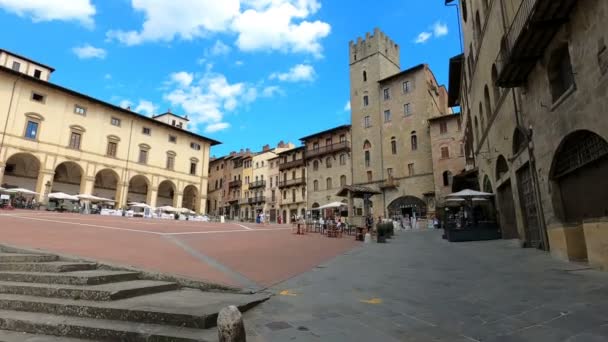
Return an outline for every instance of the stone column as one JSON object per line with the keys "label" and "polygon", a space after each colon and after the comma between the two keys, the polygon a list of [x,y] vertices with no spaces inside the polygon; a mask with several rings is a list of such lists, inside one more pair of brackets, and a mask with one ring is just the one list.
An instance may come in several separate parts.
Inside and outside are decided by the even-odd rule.
{"label": "stone column", "polygon": [[52,188],[54,174],[55,174],[54,170],[42,170],[42,168],[39,172],[35,192],[39,193],[38,198],[38,203],[47,203],[47,197],[46,197]]}
{"label": "stone column", "polygon": [[84,178],[81,182],[80,190],[80,194],[85,194],[92,195],[95,179],[94,177],[84,177]]}
{"label": "stone column", "polygon": [[179,208],[183,206],[183,192],[175,192],[174,195],[173,201],[173,205],[175,208]]}
{"label": "stone column", "polygon": [[203,214],[207,213],[207,209],[206,204],[207,198],[202,196],[196,196],[200,198],[195,199],[195,203],[196,211],[199,213]]}
{"label": "stone column", "polygon": [[5,168],[5,162],[1,161],[0,162],[0,185],[2,185],[3,181],[4,172]]}
{"label": "stone column", "polygon": [[354,224],[355,222],[354,202],[354,198],[352,193],[349,189],[348,194],[348,219],[350,224]]}
{"label": "stone column", "polygon": [[120,182],[118,182],[116,191],[115,200],[116,201],[115,208],[122,208],[126,206],[128,187],[128,183]]}
{"label": "stone column", "polygon": [[154,187],[149,187],[148,190],[146,198],[146,203],[151,206],[156,208],[156,204],[158,195],[158,188]]}

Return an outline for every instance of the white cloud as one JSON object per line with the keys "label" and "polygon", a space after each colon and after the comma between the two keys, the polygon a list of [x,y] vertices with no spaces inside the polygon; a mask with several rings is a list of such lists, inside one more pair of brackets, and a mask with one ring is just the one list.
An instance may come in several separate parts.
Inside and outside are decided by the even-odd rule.
{"label": "white cloud", "polygon": [[283,73],[273,73],[268,77],[271,79],[277,79],[281,81],[288,82],[313,81],[315,77],[315,71],[313,66],[305,64],[298,64],[293,67],[287,72]]}
{"label": "white cloud", "polygon": [[414,41],[417,44],[421,44],[425,43],[432,37],[432,33],[424,31],[425,32],[421,32]]}
{"label": "white cloud", "polygon": [[434,35],[436,38],[444,36],[448,34],[448,29],[447,24],[438,21],[434,23],[433,27],[433,31]]}
{"label": "white cloud", "polygon": [[104,76],[104,79],[108,80],[112,79],[112,75],[108,73],[107,72]]}
{"label": "white cloud", "polygon": [[282,89],[278,86],[266,86],[262,91],[262,96],[265,97],[272,97],[276,95],[283,95],[284,93]]}
{"label": "white cloud", "polygon": [[206,132],[215,131],[228,128],[225,124],[224,119],[225,114],[234,111],[241,106],[246,105],[256,100],[258,96],[258,92],[255,86],[241,82],[234,83],[230,83],[226,77],[222,74],[213,72],[208,64],[206,71],[201,75],[193,75],[192,82],[175,82],[173,75],[180,74],[189,74],[186,72],[180,72],[169,75],[175,87],[169,90],[164,94],[164,99],[169,102],[174,106],[178,106],[189,116],[191,123],[195,127],[200,124],[206,125]]}
{"label": "white cloud", "polygon": [[206,132],[204,133],[212,133],[224,130],[229,128],[230,126],[230,124],[225,122],[220,122],[216,123],[207,125],[204,131]]}
{"label": "white cloud", "polygon": [[331,28],[329,24],[318,20],[312,21],[306,20],[317,12],[321,6],[318,0],[224,0],[220,1],[202,0],[161,1],[155,0],[131,0],[132,8],[138,12],[142,12],[145,18],[142,28],[138,31],[111,30],[107,32],[107,38],[117,40],[127,45],[137,45],[145,42],[162,41],[171,41],[175,39],[189,40],[206,37],[214,33],[233,33],[237,35],[236,46],[243,51],[273,51],[309,53],[317,57],[322,57],[322,47],[319,41],[329,35]]}
{"label": "white cloud", "polygon": [[194,77],[192,73],[190,73],[182,71],[183,72],[178,72],[170,74],[170,81],[174,83],[176,83],[181,87],[189,87],[192,82]]}
{"label": "white cloud", "polygon": [[351,104],[349,100],[345,105],[344,107],[344,111],[351,111]]}
{"label": "white cloud", "polygon": [[90,28],[94,26],[93,16],[95,15],[96,11],[90,0],[55,0],[51,1],[47,0],[0,0],[0,8],[22,17],[30,17],[32,21],[36,22],[51,21],[75,21],[79,22],[86,27]]}
{"label": "white cloud", "polygon": [[132,106],[133,104],[130,100],[124,99],[119,102],[119,107],[127,109],[125,108],[127,108]]}
{"label": "white cloud", "polygon": [[231,50],[231,48],[230,47],[219,40],[217,40],[214,45],[213,45],[209,51],[209,54],[213,56],[227,55]]}
{"label": "white cloud", "polygon": [[72,52],[80,59],[91,59],[95,58],[100,59],[104,59],[107,55],[107,51],[101,48],[95,47],[89,44],[84,45],[75,47],[72,48]]}
{"label": "white cloud", "polygon": [[158,107],[151,102],[146,100],[140,100],[137,106],[138,107],[135,107],[134,111],[138,113],[148,115],[148,116],[152,115],[156,113]]}
{"label": "white cloud", "polygon": [[244,64],[245,63],[241,60],[237,60],[236,62],[235,60],[235,65],[238,66],[243,66]]}

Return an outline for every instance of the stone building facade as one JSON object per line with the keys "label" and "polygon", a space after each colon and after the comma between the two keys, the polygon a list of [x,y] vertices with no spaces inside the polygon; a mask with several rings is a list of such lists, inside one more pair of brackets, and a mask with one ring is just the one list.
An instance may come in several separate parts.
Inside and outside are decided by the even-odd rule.
{"label": "stone building facade", "polygon": [[[349,43],[351,116],[353,144],[352,148],[352,184],[379,190],[381,194],[373,196],[367,204],[370,205],[374,216],[403,216],[408,215],[427,216],[435,211],[435,188],[433,170],[432,146],[428,119],[450,113],[447,103],[447,90],[438,84],[427,64],[420,64],[405,70],[401,71],[399,47],[379,29],[375,29],[374,33]],[[415,137],[417,144],[413,147],[410,142]],[[363,206],[362,202],[355,202],[355,206]]]}
{"label": "stone building facade", "polygon": [[[346,202],[344,198],[336,196],[337,193],[342,186],[351,184],[352,175],[350,146],[351,146],[351,125],[343,125],[331,129],[310,135],[301,139],[305,147],[305,151],[307,175],[306,183],[308,191],[307,202],[306,207],[311,214],[313,218],[333,216],[333,209],[329,209],[324,211],[315,209],[321,206],[333,202]],[[346,210],[345,206],[342,211]]]}
{"label": "stone building facade", "polygon": [[566,0],[562,1],[482,1],[460,0],[459,4],[463,29],[465,51],[460,78],[460,106],[472,128],[465,145],[471,145],[479,172],[479,182],[482,189],[496,193],[496,201],[504,237],[519,238],[527,246],[540,247],[561,258],[573,260],[588,260],[591,265],[608,267],[608,224],[605,218],[608,214],[608,183],[605,179],[608,169],[608,121],[601,116],[608,110],[608,35],[604,24],[608,18],[608,2],[599,0],[583,1]]}
{"label": "stone building facade", "polygon": [[[442,206],[445,200],[445,196],[452,193],[453,179],[454,176],[461,173],[465,170],[464,145],[462,122],[459,113],[435,117],[429,119],[430,133],[432,144],[432,155],[435,190],[435,198],[437,202],[437,206]],[[413,139],[410,144],[416,143]]]}
{"label": "stone building facade", "polygon": [[[125,207],[128,202],[145,202],[153,206],[170,205],[177,207],[187,207],[198,212],[206,212],[209,153],[210,147],[219,143],[187,130],[187,119],[169,112],[159,115],[157,120],[113,105],[50,82],[50,76],[54,69],[26,58],[0,49],[0,121],[2,126],[0,148],[0,186],[5,187],[24,187],[39,193],[39,201],[44,203],[49,192],[59,191],[74,194],[88,194],[114,199],[117,207]],[[176,124],[167,123],[165,119]]]}
{"label": "stone building facade", "polygon": [[302,146],[279,153],[279,175],[280,207],[280,212],[281,222],[285,223],[289,223],[298,218],[305,217],[307,212],[307,191],[305,153],[305,147]]}

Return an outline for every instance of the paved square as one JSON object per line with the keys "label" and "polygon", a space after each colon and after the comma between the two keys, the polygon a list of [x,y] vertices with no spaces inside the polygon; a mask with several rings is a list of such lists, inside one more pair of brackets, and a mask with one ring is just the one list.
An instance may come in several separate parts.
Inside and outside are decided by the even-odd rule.
{"label": "paved square", "polygon": [[353,237],[345,237],[340,239],[328,238],[318,234],[294,235],[288,225],[260,225],[249,223],[228,223],[161,220],[72,214],[37,211],[0,211],[0,242],[18,246],[35,248],[123,265],[131,266],[226,285],[259,289],[267,287],[311,269],[321,263],[358,246]]}

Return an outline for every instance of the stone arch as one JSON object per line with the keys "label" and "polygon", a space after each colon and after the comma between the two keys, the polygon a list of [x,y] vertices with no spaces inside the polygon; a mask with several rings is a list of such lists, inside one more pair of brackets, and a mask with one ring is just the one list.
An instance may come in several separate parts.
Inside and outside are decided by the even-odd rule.
{"label": "stone arch", "polygon": [[504,156],[503,155],[499,155],[497,159],[496,168],[496,180],[501,179],[503,175],[509,172],[509,167],[507,162]]}
{"label": "stone arch", "polygon": [[479,125],[478,117],[476,115],[474,120],[475,130],[475,137],[477,141],[477,143],[478,145],[481,140]]}
{"label": "stone arch", "polygon": [[62,192],[73,195],[81,193],[84,176],[83,168],[77,163],[72,161],[64,161],[56,166],[52,185],[51,192]]}
{"label": "stone arch", "polygon": [[158,187],[157,196],[156,207],[166,206],[172,206],[177,207],[180,205],[176,203],[176,185],[170,180],[164,180],[159,183]]}
{"label": "stone arch", "polygon": [[388,205],[387,210],[388,208],[389,217],[412,215],[414,214],[418,217],[422,217],[426,216],[427,208],[426,202],[419,198],[414,196],[403,196],[394,200]]}
{"label": "stone arch", "polygon": [[552,199],[554,211],[557,218],[565,222],[580,222],[586,219],[608,216],[608,178],[608,143],[604,138],[589,130],[577,130],[564,137],[554,154],[550,174],[550,180],[552,184]]}
{"label": "stone arch", "polygon": [[96,173],[95,178],[93,189],[93,195],[95,196],[112,199],[117,201],[119,197],[119,186],[120,178],[117,172],[111,169],[106,169],[101,170]]}
{"label": "stone arch", "polygon": [[485,175],[484,177],[483,184],[483,188],[482,186],[483,192],[491,193],[494,193],[493,189],[492,184],[488,175]]}
{"label": "stone arch", "polygon": [[198,188],[194,185],[187,185],[183,191],[183,202],[182,207],[192,210],[196,212],[200,212],[200,205],[198,196]]}
{"label": "stone arch", "polygon": [[133,176],[129,181],[127,197],[127,202],[148,202],[148,196],[150,184],[149,180],[146,176],[138,174]]}
{"label": "stone arch", "polygon": [[500,88],[497,84],[498,80],[498,73],[497,69],[496,64],[492,64],[491,71],[491,75],[493,91],[494,99],[494,107],[497,108],[498,106],[498,102],[500,98]]}
{"label": "stone arch", "polygon": [[319,219],[321,213],[318,209],[320,206],[320,204],[316,202],[312,204],[311,210],[312,218],[316,220],[317,219]]}
{"label": "stone arch", "polygon": [[487,84],[484,87],[484,97],[485,109],[488,122],[489,125],[490,121],[490,120],[492,116],[492,106],[490,97],[489,88]]}
{"label": "stone arch", "polygon": [[35,155],[28,153],[15,153],[8,158],[3,169],[4,174],[2,178],[2,182],[1,186],[7,188],[25,188],[34,191],[37,189],[37,182],[40,172],[41,162]]}

